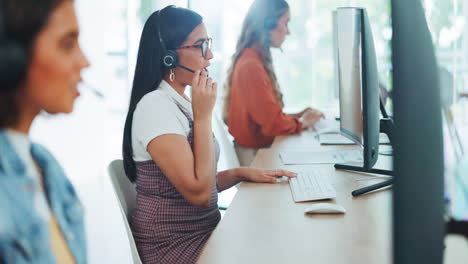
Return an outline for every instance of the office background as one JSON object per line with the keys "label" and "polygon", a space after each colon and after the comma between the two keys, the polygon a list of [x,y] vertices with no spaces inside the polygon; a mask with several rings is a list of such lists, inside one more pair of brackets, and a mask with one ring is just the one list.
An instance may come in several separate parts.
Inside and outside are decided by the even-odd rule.
{"label": "office background", "polygon": [[[31,132],[33,139],[47,146],[56,156],[77,188],[87,210],[88,226],[98,224],[92,219],[105,203],[95,203],[95,199],[101,199],[107,191],[108,181],[105,177],[106,166],[110,161],[121,157],[121,144],[124,120],[127,109],[140,35],[145,20],[152,12],[169,4],[191,8],[203,15],[209,34],[213,37],[214,58],[209,72],[222,87],[243,19],[252,0],[219,0],[215,1],[203,0],[106,0],[99,1],[86,0],[75,0],[81,29],[81,44],[92,65],[84,73],[84,82],[80,88],[81,96],[75,105],[75,110],[72,114],[55,117],[44,115],[34,123]],[[286,111],[295,111],[310,105],[322,109],[335,109],[337,105],[333,65],[332,10],[340,6],[361,6],[368,9],[376,46],[380,78],[387,88],[391,89],[390,39],[391,35],[389,1],[363,0],[290,0],[292,18],[290,24],[291,35],[286,40],[282,52],[274,49],[273,58],[278,78],[285,97]],[[450,72],[456,93],[468,92],[468,0],[423,0],[427,18],[435,46],[439,64]],[[455,121],[465,126],[468,124],[468,103],[464,100],[457,101]],[[97,236],[106,237],[102,229]],[[110,216],[116,208],[108,208]],[[221,106],[218,102],[217,107],[219,115]],[[93,245],[91,241],[90,246],[92,252]]]}

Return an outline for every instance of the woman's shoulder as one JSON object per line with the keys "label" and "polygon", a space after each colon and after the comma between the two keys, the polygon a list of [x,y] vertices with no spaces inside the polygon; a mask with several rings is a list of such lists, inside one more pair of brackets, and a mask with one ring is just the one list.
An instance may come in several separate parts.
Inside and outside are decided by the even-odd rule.
{"label": "woman's shoulder", "polygon": [[144,96],[137,105],[133,117],[133,126],[138,130],[142,129],[145,130],[150,130],[149,127],[158,128],[158,129],[164,126],[179,127],[182,123],[182,126],[188,126],[187,117],[182,112],[175,100],[169,95],[163,91],[156,90]]}
{"label": "woman's shoulder", "polygon": [[[246,48],[241,55],[236,63],[233,73],[233,82],[242,83],[248,82],[250,84],[255,83],[255,81],[267,84],[269,79],[268,73],[265,69],[263,62],[256,51],[250,48]],[[250,89],[251,88],[243,87],[246,89]],[[240,86],[245,86],[244,84]]]}
{"label": "woman's shoulder", "polygon": [[255,51],[249,48],[246,48],[239,57],[239,58],[236,63],[235,70],[235,71],[239,72],[239,71],[247,73],[264,72],[263,62],[259,54]]}
{"label": "woman's shoulder", "polygon": [[32,154],[34,158],[39,160],[40,163],[45,163],[40,165],[48,166],[49,169],[54,171],[52,172],[57,175],[64,176],[65,174],[63,168],[55,157],[47,148],[40,144],[35,142],[31,142],[31,148]]}
{"label": "woman's shoulder", "polygon": [[34,159],[38,160],[40,168],[47,168],[47,176],[45,179],[46,181],[51,183],[55,188],[61,188],[72,195],[76,195],[75,191],[62,166],[52,153],[45,147],[43,145],[33,142],[31,145],[31,149]]}
{"label": "woman's shoulder", "polygon": [[156,102],[162,104],[167,104],[171,103],[170,97],[167,94],[160,90],[155,90],[153,91],[152,91],[143,96],[139,102],[138,101],[137,107],[140,105],[153,104]]}
{"label": "woman's shoulder", "polygon": [[177,107],[173,100],[170,96],[163,92],[158,90],[156,90],[147,94],[139,101],[135,110],[135,114],[148,114],[148,112],[153,114],[158,113],[167,113],[177,109]]}
{"label": "woman's shoulder", "polygon": [[251,48],[245,48],[242,52],[237,62],[238,64],[254,66],[262,66],[263,64],[261,56],[258,53],[258,52]]}

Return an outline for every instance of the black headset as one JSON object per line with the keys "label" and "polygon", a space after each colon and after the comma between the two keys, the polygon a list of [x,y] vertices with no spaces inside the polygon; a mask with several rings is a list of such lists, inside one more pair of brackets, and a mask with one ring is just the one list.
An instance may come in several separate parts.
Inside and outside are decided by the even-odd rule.
{"label": "black headset", "polygon": [[168,50],[165,45],[164,41],[162,37],[160,23],[161,25],[162,20],[162,16],[161,14],[162,10],[158,10],[158,23],[157,27],[159,40],[161,48],[162,54],[162,61],[163,65],[167,68],[174,68],[177,66],[178,62],[178,56],[175,50]]}
{"label": "black headset", "polygon": [[157,11],[158,18],[158,22],[157,27],[159,40],[162,53],[161,55],[162,61],[163,66],[170,69],[172,68],[179,67],[184,69],[190,72],[194,73],[195,72],[191,69],[186,67],[179,64],[179,60],[177,52],[174,50],[168,50],[165,45],[163,38],[162,39],[161,29],[160,25],[162,21],[162,17],[161,12],[167,8],[173,7],[175,6],[169,6],[165,8]]}
{"label": "black headset", "polygon": [[21,46],[18,42],[8,38],[6,32],[5,12],[4,9],[5,1],[1,1],[0,6],[0,91],[4,91],[13,89],[16,87],[23,76],[26,70],[28,60],[25,49]]}
{"label": "black headset", "polygon": [[279,17],[273,16],[275,17],[267,17],[264,23],[264,25],[265,29],[270,30],[271,30],[275,29],[278,23]]}

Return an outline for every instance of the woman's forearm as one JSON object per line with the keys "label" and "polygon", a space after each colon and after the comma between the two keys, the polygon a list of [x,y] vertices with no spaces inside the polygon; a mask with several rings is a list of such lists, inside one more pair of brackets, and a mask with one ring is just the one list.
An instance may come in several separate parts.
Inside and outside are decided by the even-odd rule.
{"label": "woman's forearm", "polygon": [[211,125],[211,120],[208,119],[204,120],[196,120],[194,123],[194,148],[195,176],[197,181],[201,186],[205,186],[211,189],[215,181],[216,165],[213,139]]}
{"label": "woman's forearm", "polygon": [[241,181],[243,180],[242,174],[241,170],[243,169],[241,168],[235,168],[237,169],[232,169],[219,172],[218,175],[218,183],[217,181],[218,192],[220,192],[229,188],[235,185]]}

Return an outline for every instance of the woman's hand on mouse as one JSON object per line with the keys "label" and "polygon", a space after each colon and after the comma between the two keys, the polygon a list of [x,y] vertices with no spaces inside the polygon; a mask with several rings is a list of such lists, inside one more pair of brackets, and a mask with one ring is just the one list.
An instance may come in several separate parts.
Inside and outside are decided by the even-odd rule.
{"label": "woman's hand on mouse", "polygon": [[194,119],[211,119],[212,111],[214,107],[216,99],[217,89],[217,83],[213,82],[213,80],[207,76],[207,71],[203,69],[204,70],[198,70],[194,73],[194,77],[192,83],[192,106],[194,117]]}
{"label": "woman's hand on mouse", "polygon": [[274,170],[267,170],[252,168],[238,168],[238,175],[242,181],[246,181],[262,183],[277,183],[279,178],[285,176],[289,178],[293,178],[297,176],[297,174],[293,172],[285,170],[280,169]]}

